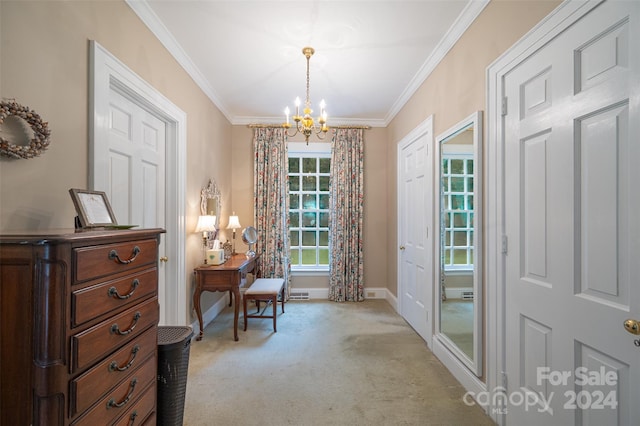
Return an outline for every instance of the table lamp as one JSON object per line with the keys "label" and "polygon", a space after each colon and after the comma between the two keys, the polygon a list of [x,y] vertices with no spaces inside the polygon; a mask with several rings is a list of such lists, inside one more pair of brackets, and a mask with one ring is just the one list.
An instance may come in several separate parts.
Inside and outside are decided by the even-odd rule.
{"label": "table lamp", "polygon": [[230,216],[228,225],[225,229],[232,229],[232,237],[233,243],[232,250],[232,254],[235,255],[237,254],[235,249],[236,229],[242,228],[241,227],[238,216],[235,215],[235,212],[232,213],[234,214]]}
{"label": "table lamp", "polygon": [[216,222],[216,216],[210,215],[203,215],[199,216],[195,231],[196,232],[202,232],[203,250],[204,263],[207,263],[206,255],[206,251],[208,247],[208,243],[210,238],[210,232],[217,231],[215,226]]}

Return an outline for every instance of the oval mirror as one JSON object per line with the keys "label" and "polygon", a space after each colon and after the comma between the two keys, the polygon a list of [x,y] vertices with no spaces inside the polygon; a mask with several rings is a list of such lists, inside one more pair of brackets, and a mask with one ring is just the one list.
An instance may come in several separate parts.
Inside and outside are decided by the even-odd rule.
{"label": "oval mirror", "polygon": [[249,246],[249,248],[245,255],[252,257],[255,256],[255,252],[252,248],[252,245],[256,243],[257,239],[257,231],[255,227],[249,226],[243,230],[242,234],[242,238],[243,242]]}

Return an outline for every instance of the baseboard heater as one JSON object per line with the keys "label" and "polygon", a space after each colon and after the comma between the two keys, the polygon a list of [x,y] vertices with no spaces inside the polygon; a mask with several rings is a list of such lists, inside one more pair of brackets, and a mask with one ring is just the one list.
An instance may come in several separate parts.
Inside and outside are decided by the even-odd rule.
{"label": "baseboard heater", "polygon": [[462,294],[462,300],[473,300],[474,298],[474,292],[472,291],[463,291]]}
{"label": "baseboard heater", "polygon": [[292,300],[309,300],[309,292],[301,291],[291,291],[289,295],[289,299]]}

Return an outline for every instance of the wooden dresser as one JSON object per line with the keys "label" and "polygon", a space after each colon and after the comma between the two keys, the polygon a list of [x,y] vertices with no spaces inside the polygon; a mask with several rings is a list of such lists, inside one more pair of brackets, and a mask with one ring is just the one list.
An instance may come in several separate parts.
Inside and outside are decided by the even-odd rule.
{"label": "wooden dresser", "polygon": [[4,233],[0,240],[0,426],[57,425],[126,425],[155,424],[157,363],[158,285],[158,245],[162,229],[75,232],[71,230]]}

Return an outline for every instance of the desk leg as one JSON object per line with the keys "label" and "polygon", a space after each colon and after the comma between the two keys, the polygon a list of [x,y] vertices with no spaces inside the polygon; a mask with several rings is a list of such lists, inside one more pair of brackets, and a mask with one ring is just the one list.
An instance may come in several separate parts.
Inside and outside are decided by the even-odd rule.
{"label": "desk leg", "polygon": [[239,308],[239,304],[241,299],[239,287],[235,286],[233,290],[232,290],[235,298],[234,311],[234,340],[237,341],[239,340],[238,335],[238,328]]}
{"label": "desk leg", "polygon": [[199,334],[196,339],[198,341],[202,340],[203,336],[203,319],[202,315],[200,299],[201,297],[201,291],[197,288],[194,293],[193,300],[194,306],[199,323]]}

